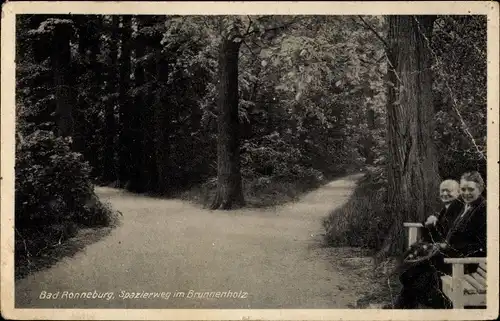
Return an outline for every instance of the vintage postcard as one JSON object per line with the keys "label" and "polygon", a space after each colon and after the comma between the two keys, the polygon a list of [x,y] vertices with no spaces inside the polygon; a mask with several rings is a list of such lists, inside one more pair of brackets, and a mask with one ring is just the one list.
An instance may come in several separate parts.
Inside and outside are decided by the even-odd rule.
{"label": "vintage postcard", "polygon": [[491,1],[374,2],[12,2],[2,5],[1,30],[1,313],[5,319],[200,320],[482,320],[498,318],[499,188],[499,4]]}

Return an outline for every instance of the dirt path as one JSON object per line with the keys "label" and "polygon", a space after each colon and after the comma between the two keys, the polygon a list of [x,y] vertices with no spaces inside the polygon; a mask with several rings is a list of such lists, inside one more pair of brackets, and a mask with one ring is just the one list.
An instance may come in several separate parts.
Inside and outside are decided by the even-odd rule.
{"label": "dirt path", "polygon": [[[300,201],[274,209],[262,210],[211,211],[198,208],[185,202],[144,197],[109,188],[96,188],[100,198],[111,203],[113,207],[123,213],[122,224],[108,236],[71,258],[66,258],[50,269],[32,275],[16,283],[16,307],[100,308],[345,308],[353,306],[363,285],[341,269],[335,268],[335,250],[321,247],[322,219],[329,211],[345,202],[354,188],[357,176],[350,176],[332,182],[306,195]],[[95,291],[95,294],[113,292],[112,299],[71,298],[71,293]],[[157,292],[159,297],[141,298],[121,298],[123,292]],[[55,300],[40,299],[41,292],[60,294]],[[203,298],[189,297],[195,292],[214,292]],[[173,297],[175,292],[184,292],[184,297]]]}

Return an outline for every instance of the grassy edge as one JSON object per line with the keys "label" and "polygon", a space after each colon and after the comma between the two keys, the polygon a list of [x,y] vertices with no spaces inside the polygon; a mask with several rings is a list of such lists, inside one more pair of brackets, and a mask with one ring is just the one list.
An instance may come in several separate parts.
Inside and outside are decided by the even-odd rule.
{"label": "grassy edge", "polygon": [[[243,193],[246,203],[245,208],[263,208],[274,207],[299,200],[305,194],[327,183],[327,181],[315,181],[305,182],[300,180],[292,181],[284,181],[262,178],[248,180],[243,180]],[[180,193],[175,196],[180,199],[200,207],[208,207],[215,196],[216,192],[216,183],[213,181],[209,183],[199,184],[186,191]]]}
{"label": "grassy edge", "polygon": [[335,209],[324,218],[323,225],[325,232],[323,242],[325,246],[340,254],[336,263],[341,269],[345,269],[347,273],[356,275],[360,282],[369,284],[369,288],[365,289],[358,299],[354,308],[364,309],[389,304],[395,299],[401,289],[397,275],[392,274],[397,264],[397,259],[393,257],[389,258],[375,266],[374,261],[374,256],[383,239],[384,231],[389,227],[383,220],[386,215],[384,206],[385,194],[385,185],[383,173],[379,171],[367,171],[359,181],[348,201],[342,206]]}
{"label": "grassy edge", "polygon": [[343,246],[364,248],[372,250],[376,250],[380,249],[390,225],[386,211],[385,205],[386,197],[386,185],[380,173],[367,172],[359,181],[353,192],[347,202],[340,207],[333,209],[323,220],[323,225],[326,236],[325,240],[330,246],[334,247]]}
{"label": "grassy edge", "polygon": [[14,257],[15,264],[14,269],[15,280],[22,279],[36,272],[45,270],[55,265],[65,258],[69,258],[74,256],[84,250],[87,246],[97,242],[109,235],[114,228],[118,227],[121,223],[118,212],[111,209],[111,205],[98,200],[99,210],[103,211],[101,214],[106,216],[106,223],[95,226],[91,226],[75,225],[75,231],[70,236],[40,250],[35,255],[29,254],[22,257]]}

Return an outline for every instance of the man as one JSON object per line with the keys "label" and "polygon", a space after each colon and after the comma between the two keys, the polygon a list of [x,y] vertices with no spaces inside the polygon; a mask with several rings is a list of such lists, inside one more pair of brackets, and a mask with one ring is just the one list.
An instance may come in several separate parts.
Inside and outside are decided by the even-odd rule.
{"label": "man", "polygon": [[[440,283],[437,271],[443,267],[440,260],[432,260],[422,262],[403,271],[399,277],[402,284],[403,288],[395,304],[395,309],[409,309],[416,308],[420,302],[432,305],[449,307],[452,304],[436,290],[436,285]],[[445,239],[450,227],[455,219],[461,212],[463,208],[463,202],[459,199],[460,189],[459,182],[449,179],[444,181],[440,184],[439,193],[440,198],[444,205],[440,212],[436,215],[430,215],[424,223],[425,228],[422,231],[422,236],[420,242],[429,243],[445,243]],[[427,281],[432,278],[432,282]]]}
{"label": "man", "polygon": [[425,228],[423,230],[422,241],[432,243],[440,243],[444,241],[450,227],[457,215],[462,211],[463,203],[460,199],[457,202],[460,192],[460,186],[458,182],[454,180],[449,179],[444,181],[440,185],[439,194],[444,206],[437,215],[430,215],[424,223]]}
{"label": "man", "polygon": [[[441,279],[442,275],[451,273],[451,266],[442,260],[446,257],[486,257],[486,200],[481,195],[484,190],[484,182],[480,174],[476,172],[462,174],[460,185],[461,197],[450,203],[446,213],[447,221],[440,216],[436,222],[447,222],[438,234],[441,251],[430,258],[422,261],[418,264],[404,269],[400,276],[400,280],[403,285],[403,289],[395,305],[396,309],[407,309],[416,308],[419,302],[434,308],[452,308],[451,302],[441,291],[442,286]],[[477,265],[470,265],[465,267],[465,273],[472,273],[477,269]]]}

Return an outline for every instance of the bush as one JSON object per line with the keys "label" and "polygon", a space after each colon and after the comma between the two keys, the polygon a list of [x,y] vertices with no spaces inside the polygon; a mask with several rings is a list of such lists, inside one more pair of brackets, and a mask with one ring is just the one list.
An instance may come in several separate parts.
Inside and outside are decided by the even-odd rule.
{"label": "bush", "polygon": [[69,138],[56,137],[51,131],[44,131],[38,130],[19,141],[16,148],[15,187],[15,223],[17,235],[16,244],[16,252],[29,245],[31,253],[40,249],[57,239],[60,241],[72,235],[76,232],[78,225],[88,226],[107,225],[111,222],[111,211],[99,202],[93,191],[93,187],[90,178],[91,167],[82,159],[82,155],[71,151]]}
{"label": "bush", "polygon": [[[307,159],[299,149],[289,142],[280,133],[276,132],[260,137],[246,140],[242,142],[241,165],[242,184],[243,194],[246,202],[246,206],[255,208],[262,207],[275,206],[296,200],[299,196],[312,189],[320,186],[326,180],[322,172],[310,167],[305,163]],[[180,193],[180,197],[206,207],[210,205],[215,196],[217,188],[217,177],[212,176],[197,184],[186,191]]]}
{"label": "bush", "polygon": [[[257,208],[275,206],[281,205],[288,202],[295,201],[302,195],[312,189],[320,186],[323,181],[318,179],[314,179],[309,175],[307,180],[301,180],[296,178],[293,180],[289,178],[264,176],[249,178],[243,178],[242,183],[243,193],[247,207],[252,208]],[[180,193],[179,197],[188,201],[208,207],[216,195],[217,185],[217,178],[213,177],[185,192]]]}
{"label": "bush", "polygon": [[364,178],[356,188],[353,194],[346,204],[330,213],[323,221],[323,225],[326,231],[325,238],[328,244],[332,246],[349,246],[367,248],[376,250],[380,249],[391,223],[388,217],[385,209],[386,197],[387,192],[384,172],[379,170],[368,172]]}
{"label": "bush", "polygon": [[273,180],[284,182],[290,182],[301,181],[308,185],[312,185],[323,180],[323,174],[319,171],[310,167],[305,164],[306,158],[298,148],[289,143],[277,132],[274,132],[256,140],[249,140],[243,143],[242,150],[245,150],[242,154],[242,175],[245,179],[250,180],[256,179]]}

